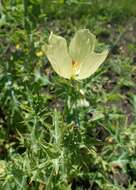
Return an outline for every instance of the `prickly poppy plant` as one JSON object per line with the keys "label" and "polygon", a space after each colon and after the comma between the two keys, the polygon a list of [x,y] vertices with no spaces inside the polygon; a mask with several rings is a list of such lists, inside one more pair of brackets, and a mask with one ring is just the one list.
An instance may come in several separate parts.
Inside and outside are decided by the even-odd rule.
{"label": "prickly poppy plant", "polygon": [[49,43],[47,51],[47,56],[53,68],[56,72],[59,75],[65,78],[78,80],[85,79],[91,76],[99,67],[104,61],[108,54],[108,50],[105,50],[101,53],[95,53],[94,48],[95,50],[96,41],[96,37],[87,29],[82,29],[77,31],[71,41],[68,49],[66,40],[62,37],[54,34],[52,32],[49,38]]}

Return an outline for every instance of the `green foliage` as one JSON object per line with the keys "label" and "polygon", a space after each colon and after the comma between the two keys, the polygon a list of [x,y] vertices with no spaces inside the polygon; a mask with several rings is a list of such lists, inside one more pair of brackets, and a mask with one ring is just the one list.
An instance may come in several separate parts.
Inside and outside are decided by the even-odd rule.
{"label": "green foliage", "polygon": [[[135,44],[135,18],[136,8],[134,0],[109,1],[103,0],[88,1],[66,0],[51,1],[47,0],[10,0],[6,1],[0,1],[0,91],[0,189],[4,190],[104,190],[132,190],[136,189],[136,157],[135,153],[136,147],[136,87]],[[66,37],[69,41],[74,32],[81,28],[88,28],[95,34],[99,40],[104,42],[111,47],[109,58],[91,78],[82,81],[78,83],[69,81],[58,76],[53,72],[46,57],[46,45],[49,34],[51,30]],[[96,47],[101,50],[105,45],[101,43]]]}

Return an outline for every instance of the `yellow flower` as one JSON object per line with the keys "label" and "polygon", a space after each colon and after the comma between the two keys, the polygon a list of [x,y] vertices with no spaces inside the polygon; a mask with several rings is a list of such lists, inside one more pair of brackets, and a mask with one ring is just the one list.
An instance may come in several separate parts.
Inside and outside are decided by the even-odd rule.
{"label": "yellow flower", "polygon": [[20,44],[16,44],[16,48],[17,50],[20,49]]}
{"label": "yellow flower", "polygon": [[36,56],[39,57],[45,56],[44,55],[43,51],[38,51],[37,53],[36,51]]}
{"label": "yellow flower", "polygon": [[79,80],[87,78],[93,74],[104,61],[108,54],[108,50],[106,50],[101,53],[95,53],[94,50],[96,42],[96,37],[87,29],[82,29],[78,31],[77,31],[75,35],[72,39],[69,46],[69,50],[67,47],[67,43],[66,41],[63,37],[56,35],[55,36],[52,32],[49,38],[49,43],[47,47],[47,56],[53,68],[56,72],[59,75],[65,78],[70,79],[72,78],[76,80]]}

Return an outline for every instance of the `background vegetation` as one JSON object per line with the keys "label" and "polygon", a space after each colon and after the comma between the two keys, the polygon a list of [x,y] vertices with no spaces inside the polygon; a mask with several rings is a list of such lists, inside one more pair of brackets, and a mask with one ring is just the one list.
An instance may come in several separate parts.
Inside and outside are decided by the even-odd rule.
{"label": "background vegetation", "polygon": [[[1,0],[0,3],[0,189],[3,190],[111,190],[136,190],[136,53],[136,0],[130,0],[59,0],[55,1],[43,0]],[[67,99],[74,98],[72,94],[68,96],[68,90],[73,88],[69,81],[57,76],[52,69],[46,57],[46,49],[45,44],[51,31],[57,34],[64,36],[68,41],[79,28],[87,28],[96,35],[99,42],[98,46],[98,50],[108,45],[110,49],[109,57],[96,73],[90,78],[80,82],[81,90],[77,92],[85,100],[84,103],[79,102],[78,122],[80,123],[80,128],[74,123],[75,119],[72,112],[64,108]],[[85,107],[85,102],[89,103],[89,107]]]}

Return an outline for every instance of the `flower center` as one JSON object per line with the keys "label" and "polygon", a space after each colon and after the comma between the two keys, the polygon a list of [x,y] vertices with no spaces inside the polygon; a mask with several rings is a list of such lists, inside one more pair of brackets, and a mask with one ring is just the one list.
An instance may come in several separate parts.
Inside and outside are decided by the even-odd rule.
{"label": "flower center", "polygon": [[78,75],[80,70],[79,71],[79,66],[80,66],[79,62],[72,60],[72,66],[73,76],[77,76]]}

